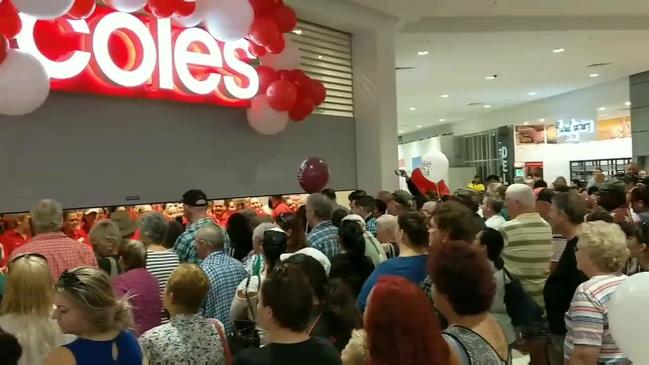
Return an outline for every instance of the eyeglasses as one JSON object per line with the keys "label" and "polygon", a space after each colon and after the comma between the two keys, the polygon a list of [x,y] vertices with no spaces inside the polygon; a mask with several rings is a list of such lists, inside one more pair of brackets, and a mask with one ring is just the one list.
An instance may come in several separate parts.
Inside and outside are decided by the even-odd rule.
{"label": "eyeglasses", "polygon": [[47,263],[47,261],[46,257],[40,254],[36,253],[29,253],[25,254],[19,255],[13,258],[9,263],[9,266],[20,259],[26,258],[33,257],[41,259]]}

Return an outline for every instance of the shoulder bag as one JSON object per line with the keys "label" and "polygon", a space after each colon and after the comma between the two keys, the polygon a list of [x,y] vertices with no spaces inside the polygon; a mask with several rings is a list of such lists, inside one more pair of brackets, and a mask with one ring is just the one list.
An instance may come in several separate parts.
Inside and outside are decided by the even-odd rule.
{"label": "shoulder bag", "polygon": [[[241,351],[248,348],[258,348],[260,345],[260,337],[256,327],[255,317],[256,318],[254,309],[250,300],[248,287],[250,283],[250,277],[247,278],[246,285],[246,291],[247,311],[252,315],[252,319],[238,320],[234,321],[233,326],[234,329],[228,334],[228,341],[231,353],[235,355]],[[261,288],[261,280],[259,274],[258,277],[259,283],[258,287]]]}
{"label": "shoulder bag", "polygon": [[513,277],[503,266],[503,271],[505,278],[509,278],[510,282],[508,284],[506,279],[505,282],[505,293],[504,300],[506,308],[514,326],[523,326],[540,319],[543,315],[543,311],[530,294],[526,292],[519,279]]}

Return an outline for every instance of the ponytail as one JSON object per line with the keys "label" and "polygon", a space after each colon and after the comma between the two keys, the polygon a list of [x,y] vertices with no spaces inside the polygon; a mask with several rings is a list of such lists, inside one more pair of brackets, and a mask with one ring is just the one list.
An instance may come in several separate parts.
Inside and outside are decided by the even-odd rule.
{"label": "ponytail", "polygon": [[122,331],[130,328],[134,328],[134,319],[132,313],[132,308],[127,297],[123,297],[116,301],[115,312],[113,320],[113,326],[115,330]]}

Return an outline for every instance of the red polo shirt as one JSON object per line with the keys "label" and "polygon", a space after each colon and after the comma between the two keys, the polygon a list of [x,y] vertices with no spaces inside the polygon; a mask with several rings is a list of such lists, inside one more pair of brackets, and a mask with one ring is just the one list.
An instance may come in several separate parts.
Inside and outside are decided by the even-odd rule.
{"label": "red polo shirt", "polygon": [[289,208],[287,204],[283,203],[280,203],[274,208],[272,212],[272,216],[274,220],[277,220],[282,213],[292,213],[291,209]]}
{"label": "red polo shirt", "polygon": [[28,242],[32,238],[28,236],[25,238],[19,233],[15,230],[9,230],[0,236],[0,243],[3,249],[3,254],[0,266],[4,267],[9,261],[8,259],[12,253],[14,249],[18,248]]}
{"label": "red polo shirt", "polygon": [[77,229],[70,235],[66,234],[70,239],[83,243],[87,245],[92,249],[92,245],[90,242],[88,235],[85,231],[81,229]]}

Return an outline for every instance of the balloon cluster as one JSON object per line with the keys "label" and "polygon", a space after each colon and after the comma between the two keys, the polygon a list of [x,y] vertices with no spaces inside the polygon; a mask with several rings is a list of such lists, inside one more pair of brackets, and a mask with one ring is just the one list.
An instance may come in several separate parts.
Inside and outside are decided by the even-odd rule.
{"label": "balloon cluster", "polygon": [[262,57],[269,53],[274,54],[279,54],[286,48],[286,40],[283,34],[293,31],[297,24],[297,17],[295,12],[289,7],[283,4],[281,0],[249,0],[255,12],[255,19],[251,26],[248,38],[251,42],[249,49],[250,53],[257,57]]}

